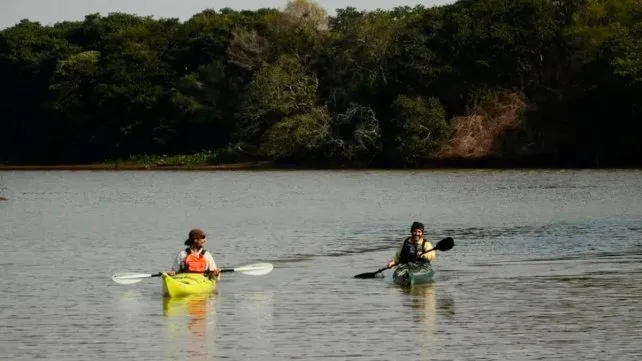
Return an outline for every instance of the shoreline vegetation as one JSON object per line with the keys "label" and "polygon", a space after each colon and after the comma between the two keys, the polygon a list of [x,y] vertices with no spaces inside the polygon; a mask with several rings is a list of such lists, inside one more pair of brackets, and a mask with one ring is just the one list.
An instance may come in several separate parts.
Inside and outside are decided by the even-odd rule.
{"label": "shoreline vegetation", "polygon": [[502,158],[481,158],[477,159],[462,159],[434,160],[425,162],[422,166],[396,166],[392,165],[377,167],[370,166],[364,167],[343,166],[339,167],[331,165],[325,166],[267,161],[254,161],[212,164],[204,163],[192,163],[188,164],[174,163],[145,163],[128,161],[79,164],[28,164],[20,165],[0,164],[0,171],[46,171],[50,170],[77,171],[201,171],[230,171],[269,170],[331,170],[335,171],[354,170],[422,170],[457,169],[642,169],[641,165],[620,164],[604,167],[593,164],[579,164],[557,163],[544,159],[523,159],[508,161]]}
{"label": "shoreline vegetation", "polygon": [[272,168],[270,162],[244,162],[240,163],[222,164],[213,165],[209,164],[187,165],[163,165],[151,164],[129,163],[104,163],[82,164],[67,164],[45,165],[0,165],[0,171],[21,170],[90,170],[94,171],[101,170],[111,170],[115,171],[122,170],[240,170],[263,169],[268,169]]}
{"label": "shoreline vegetation", "polygon": [[362,11],[348,6],[332,15],[312,0],[289,0],[282,9],[270,8],[247,11],[206,9],[187,20],[151,18],[121,13],[89,14],[81,21],[65,21],[47,27],[26,19],[0,33],[0,170],[60,169],[83,170],[169,170],[520,168],[634,168],[642,166],[642,14],[639,0],[462,0],[434,8],[404,6],[388,10]]}

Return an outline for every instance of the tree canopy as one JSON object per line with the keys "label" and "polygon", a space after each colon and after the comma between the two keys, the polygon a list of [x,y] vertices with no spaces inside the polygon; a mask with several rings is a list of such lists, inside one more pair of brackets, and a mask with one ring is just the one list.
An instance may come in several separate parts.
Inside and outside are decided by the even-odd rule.
{"label": "tree canopy", "polygon": [[642,143],[637,139],[642,129],[642,7],[638,0],[463,0],[442,7],[401,7],[390,10],[360,11],[354,8],[337,9],[334,16],[310,0],[292,0],[283,8],[251,11],[205,10],[184,22],[118,13],[87,15],[84,20],[44,26],[26,19],[0,33],[0,164],[64,164],[98,162],[135,156],[225,151],[233,160],[258,159],[312,166],[415,167],[446,161],[495,160],[500,164],[536,163],[542,165],[581,166],[638,166],[642,164]]}

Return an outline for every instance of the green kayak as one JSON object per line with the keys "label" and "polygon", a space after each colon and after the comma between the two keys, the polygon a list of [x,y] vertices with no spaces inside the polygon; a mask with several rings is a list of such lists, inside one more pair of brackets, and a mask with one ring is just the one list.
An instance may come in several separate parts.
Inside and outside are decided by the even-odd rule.
{"label": "green kayak", "polygon": [[395,270],[392,277],[394,283],[403,286],[412,286],[431,282],[433,279],[434,271],[429,262],[411,262],[409,263],[399,265]]}

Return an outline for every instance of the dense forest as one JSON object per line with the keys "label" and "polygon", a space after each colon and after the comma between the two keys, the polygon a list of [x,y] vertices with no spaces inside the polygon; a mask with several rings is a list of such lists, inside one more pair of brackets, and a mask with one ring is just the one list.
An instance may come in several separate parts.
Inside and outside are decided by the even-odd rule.
{"label": "dense forest", "polygon": [[135,16],[121,13],[87,15],[84,20],[45,26],[25,19],[0,33],[0,164],[81,164],[124,160],[167,159],[181,155],[182,162],[215,163],[257,161],[316,167],[422,167],[441,164],[488,164],[506,166],[608,167],[642,165],[642,8],[640,0],[462,0],[444,7],[403,7],[385,11],[359,11],[353,8],[337,9],[333,17],[313,1],[293,0],[279,9],[202,11],[186,21]]}

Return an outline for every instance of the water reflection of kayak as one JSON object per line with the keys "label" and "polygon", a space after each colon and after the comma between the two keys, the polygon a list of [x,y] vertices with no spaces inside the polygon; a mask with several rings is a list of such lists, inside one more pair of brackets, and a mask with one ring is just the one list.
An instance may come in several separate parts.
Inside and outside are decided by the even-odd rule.
{"label": "water reflection of kayak", "polygon": [[[182,297],[163,297],[163,313],[166,318],[167,327],[166,344],[169,352],[168,359],[185,359],[185,347],[187,347],[187,360],[194,361],[206,361],[209,357],[210,351],[207,346],[207,335],[212,333],[212,330],[208,330],[214,310],[210,310],[210,302],[214,295],[210,294],[202,294]],[[182,331],[188,331],[186,334]]]}
{"label": "water reflection of kayak", "polygon": [[416,310],[424,312],[425,310],[425,315],[429,315],[432,317],[436,311],[437,306],[436,293],[432,285],[420,285],[415,287],[402,287],[401,290],[404,294],[408,296],[405,300],[410,307]]}
{"label": "water reflection of kayak", "polygon": [[207,316],[208,304],[210,296],[209,294],[199,294],[197,295],[193,295],[182,297],[163,297],[163,314],[166,316],[180,316],[184,315],[195,316]]}
{"label": "water reflection of kayak", "polygon": [[161,276],[164,296],[175,297],[181,297],[199,294],[206,294],[214,292],[216,288],[217,278],[211,279],[201,274],[193,273],[180,273],[173,276],[163,273]]}

